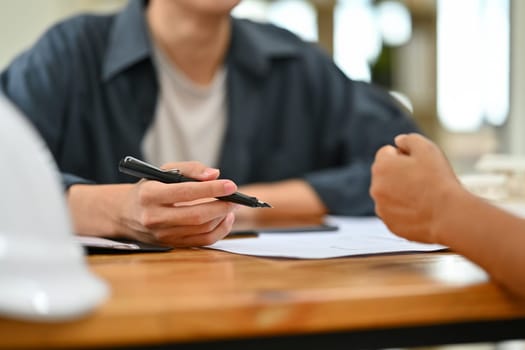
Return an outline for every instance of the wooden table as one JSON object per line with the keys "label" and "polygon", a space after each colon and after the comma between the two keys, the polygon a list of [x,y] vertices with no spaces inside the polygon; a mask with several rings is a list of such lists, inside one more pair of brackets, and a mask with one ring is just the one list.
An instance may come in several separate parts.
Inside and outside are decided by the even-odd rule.
{"label": "wooden table", "polygon": [[0,348],[60,348],[130,346],[163,349],[172,344],[177,344],[176,348],[265,349],[312,347],[335,349],[392,347],[470,341],[483,341],[525,337],[525,304],[512,298],[488,280],[484,272],[463,258],[452,253],[403,254],[320,260],[296,260],[257,258],[204,249],[180,249],[165,253],[90,256],[88,260],[94,272],[106,280],[112,288],[112,295],[108,301],[86,318],[68,323],[49,324],[29,323],[0,319]]}

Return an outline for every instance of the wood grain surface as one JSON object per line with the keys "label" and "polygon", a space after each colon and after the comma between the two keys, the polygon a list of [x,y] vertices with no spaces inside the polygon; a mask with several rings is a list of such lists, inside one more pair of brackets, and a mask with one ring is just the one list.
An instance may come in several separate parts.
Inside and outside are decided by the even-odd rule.
{"label": "wood grain surface", "polygon": [[172,252],[128,255],[100,255],[87,257],[93,272],[108,282],[112,290],[110,299],[91,314],[77,321],[51,324],[23,322],[0,318],[0,347],[5,349],[50,347],[70,349],[74,347],[152,344],[295,334],[332,331],[347,331],[417,325],[428,325],[465,321],[502,320],[525,317],[525,305],[511,297],[489,280],[483,271],[465,259],[453,253],[404,254],[317,260],[302,260],[258,258],[205,249],[177,249]]}

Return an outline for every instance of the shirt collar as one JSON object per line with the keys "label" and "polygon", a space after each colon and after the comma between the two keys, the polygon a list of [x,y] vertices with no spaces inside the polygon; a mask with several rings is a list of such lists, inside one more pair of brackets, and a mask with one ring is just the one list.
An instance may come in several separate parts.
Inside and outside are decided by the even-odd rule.
{"label": "shirt collar", "polygon": [[110,34],[106,55],[103,68],[103,79],[108,80],[117,74],[142,60],[151,56],[151,41],[144,13],[145,2],[141,0],[131,0],[126,8],[121,12],[117,14]]}
{"label": "shirt collar", "polygon": [[[232,23],[232,38],[228,54],[227,61],[235,64],[254,74],[261,76],[265,75],[271,67],[271,59],[276,58],[294,57],[298,52],[297,40],[290,40],[289,35],[272,28],[260,30],[261,24],[254,24],[247,20],[233,18]],[[152,58],[151,40],[144,12],[145,0],[131,0],[126,8],[121,12],[117,14],[111,31],[103,69],[103,79],[107,81],[124,70],[145,59]]]}

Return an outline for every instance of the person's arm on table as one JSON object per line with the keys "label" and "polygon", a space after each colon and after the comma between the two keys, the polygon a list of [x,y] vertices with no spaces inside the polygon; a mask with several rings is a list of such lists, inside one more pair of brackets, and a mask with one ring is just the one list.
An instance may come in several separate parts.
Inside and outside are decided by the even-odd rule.
{"label": "person's arm on table", "polygon": [[327,210],[323,203],[314,190],[306,181],[299,179],[291,179],[272,183],[259,183],[241,186],[239,191],[263,199],[272,205],[272,209],[255,210],[246,207],[240,208],[236,211],[236,217],[240,220],[263,220],[275,218],[286,218],[319,217],[327,214]]}
{"label": "person's arm on table", "polygon": [[525,255],[523,251],[525,247],[525,220],[512,215],[492,205],[470,193],[460,184],[448,162],[437,146],[420,135],[412,134],[396,136],[395,143],[397,147],[385,146],[377,152],[376,159],[372,169],[372,183],[370,191],[376,205],[376,212],[393,232],[410,240],[442,244],[465,256],[485,269],[498,282],[514,293],[525,297]]}
{"label": "person's arm on table", "polygon": [[301,176],[314,190],[330,214],[354,216],[374,215],[374,207],[368,191],[371,177],[370,168],[377,150],[386,144],[391,143],[393,138],[400,133],[418,132],[418,128],[412,117],[407,114],[385,90],[375,85],[350,80],[335,66],[329,57],[322,56],[316,61],[317,75],[311,80],[316,82],[313,86],[315,98],[312,102],[312,110],[318,111],[317,118],[322,121],[316,129],[319,146],[316,168]]}
{"label": "person's arm on table", "polygon": [[[174,246],[194,246],[211,244],[228,233],[234,220],[234,204],[210,199],[207,203],[180,204],[184,202],[230,194],[236,191],[236,184],[226,180],[169,185],[148,181],[142,181],[133,185],[107,185],[89,184],[97,179],[85,178],[79,174],[62,171],[63,181],[68,189],[67,196],[75,232],[84,235],[132,238],[151,243],[162,243]],[[70,127],[82,123],[82,102],[78,92],[90,89],[88,72],[96,72],[95,68],[100,63],[90,61],[95,55],[89,51],[96,40],[87,34],[92,28],[87,27],[85,19],[78,17],[51,27],[34,46],[15,59],[0,75],[0,91],[19,107],[37,128],[61,169],[60,159],[73,158],[64,148],[64,140],[69,137]],[[200,180],[213,180],[219,175],[216,169],[207,175],[200,174],[199,169],[204,172],[204,166],[177,164],[182,170]],[[90,39],[85,41],[73,40],[76,36]],[[84,69],[88,62],[93,69]],[[79,144],[80,149],[87,145]],[[88,104],[94,103],[89,99]]]}
{"label": "person's arm on table", "polygon": [[183,173],[202,181],[172,184],[166,184],[155,181],[142,180],[135,184],[97,185],[72,185],[68,191],[68,202],[76,233],[84,235],[130,238],[149,243],[161,243],[173,246],[201,246],[211,244],[227,235],[230,231],[235,218],[233,210],[238,206],[229,202],[212,199],[234,193],[238,187],[230,180],[215,180],[219,173],[217,169],[207,168],[196,162],[183,162],[169,167],[180,169]]}

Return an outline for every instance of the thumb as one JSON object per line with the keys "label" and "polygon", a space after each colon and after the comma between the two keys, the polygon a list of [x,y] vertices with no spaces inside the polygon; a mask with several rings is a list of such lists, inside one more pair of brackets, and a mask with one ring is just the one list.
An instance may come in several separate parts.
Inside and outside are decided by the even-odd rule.
{"label": "thumb", "polygon": [[412,155],[421,152],[425,149],[424,145],[427,144],[428,146],[431,142],[420,134],[412,133],[410,134],[401,134],[395,137],[394,141],[399,150],[403,153],[408,155]]}
{"label": "thumb", "polygon": [[161,168],[164,170],[168,170],[177,169],[183,175],[201,181],[205,181],[217,179],[220,173],[220,169],[210,168],[199,162],[195,161],[188,161],[184,162],[170,163],[164,164]]}

